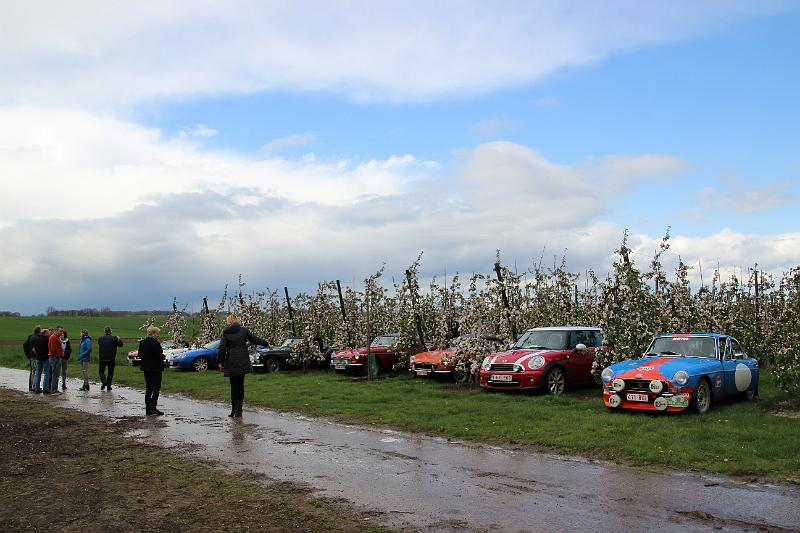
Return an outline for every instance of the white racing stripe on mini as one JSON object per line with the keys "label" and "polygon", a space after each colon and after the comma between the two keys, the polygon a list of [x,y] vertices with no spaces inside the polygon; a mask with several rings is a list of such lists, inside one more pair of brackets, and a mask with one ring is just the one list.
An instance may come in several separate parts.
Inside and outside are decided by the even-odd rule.
{"label": "white racing stripe on mini", "polygon": [[544,352],[540,350],[523,356],[516,360],[514,364],[518,364],[524,367],[523,363],[532,358]]}

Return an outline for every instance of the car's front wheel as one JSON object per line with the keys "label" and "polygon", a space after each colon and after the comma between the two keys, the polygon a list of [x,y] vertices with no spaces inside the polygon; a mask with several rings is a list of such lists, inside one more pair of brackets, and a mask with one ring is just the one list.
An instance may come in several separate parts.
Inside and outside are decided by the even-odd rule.
{"label": "car's front wheel", "polygon": [[456,383],[464,383],[469,379],[469,374],[466,369],[457,369],[453,371],[453,378]]}
{"label": "car's front wheel", "polygon": [[566,385],[566,377],[564,372],[560,367],[556,366],[551,369],[547,374],[545,378],[545,385],[549,393],[555,395],[559,395],[564,392]]}
{"label": "car's front wheel", "polygon": [[280,360],[277,356],[271,356],[265,363],[265,369],[267,373],[274,373],[279,371],[281,367]]}
{"label": "car's front wheel", "polygon": [[710,389],[709,382],[705,379],[701,379],[694,393],[692,401],[692,407],[695,412],[699,414],[704,414],[710,411],[712,404],[711,390]]}
{"label": "car's front wheel", "polygon": [[209,358],[202,356],[196,358],[193,362],[193,367],[195,371],[199,372],[208,371],[210,364]]}

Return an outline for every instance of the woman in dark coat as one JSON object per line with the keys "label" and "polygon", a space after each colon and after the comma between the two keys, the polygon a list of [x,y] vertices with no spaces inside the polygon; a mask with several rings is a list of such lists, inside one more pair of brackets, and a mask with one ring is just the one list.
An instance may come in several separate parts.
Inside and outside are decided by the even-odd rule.
{"label": "woman in dark coat", "polygon": [[244,381],[246,373],[252,371],[251,363],[248,351],[248,342],[258,345],[269,345],[266,341],[254,335],[246,328],[241,325],[237,317],[232,314],[226,318],[227,325],[222,334],[217,359],[219,367],[230,380],[232,409],[229,417],[241,417],[244,397]]}
{"label": "woman in dark coat", "polygon": [[146,386],[145,396],[146,416],[159,416],[165,414],[157,409],[157,403],[160,391],[165,358],[161,344],[157,338],[160,332],[159,328],[155,326],[149,326],[147,329],[148,336],[139,342],[138,354],[141,360],[141,369],[144,375]]}

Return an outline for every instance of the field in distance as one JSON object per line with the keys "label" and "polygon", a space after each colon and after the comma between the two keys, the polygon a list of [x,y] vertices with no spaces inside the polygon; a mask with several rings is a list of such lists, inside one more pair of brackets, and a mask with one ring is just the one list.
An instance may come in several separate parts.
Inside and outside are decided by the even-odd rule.
{"label": "field in distance", "polygon": [[[78,339],[81,329],[87,329],[92,337],[96,338],[102,335],[105,326],[112,326],[114,334],[125,339],[138,339],[144,337],[144,332],[139,329],[146,321],[148,317],[144,315],[104,317],[100,316],[46,316],[0,317],[0,342],[7,343],[13,341],[23,342],[35,326],[51,327],[61,325],[65,327],[71,339]],[[166,317],[160,314],[156,319],[156,325],[162,326]],[[188,330],[192,329],[191,317],[187,321]],[[162,332],[162,337],[168,336],[168,332]]]}

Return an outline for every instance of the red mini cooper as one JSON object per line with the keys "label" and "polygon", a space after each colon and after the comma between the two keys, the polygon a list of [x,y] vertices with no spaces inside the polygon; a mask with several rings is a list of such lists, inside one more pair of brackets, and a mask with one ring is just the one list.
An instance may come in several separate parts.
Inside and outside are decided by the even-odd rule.
{"label": "red mini cooper", "polygon": [[546,390],[552,394],[561,394],[568,385],[595,382],[591,372],[595,350],[602,345],[602,331],[595,327],[549,327],[530,329],[524,332],[510,350],[493,354],[485,358],[480,368],[480,385],[485,389],[533,389]]}

